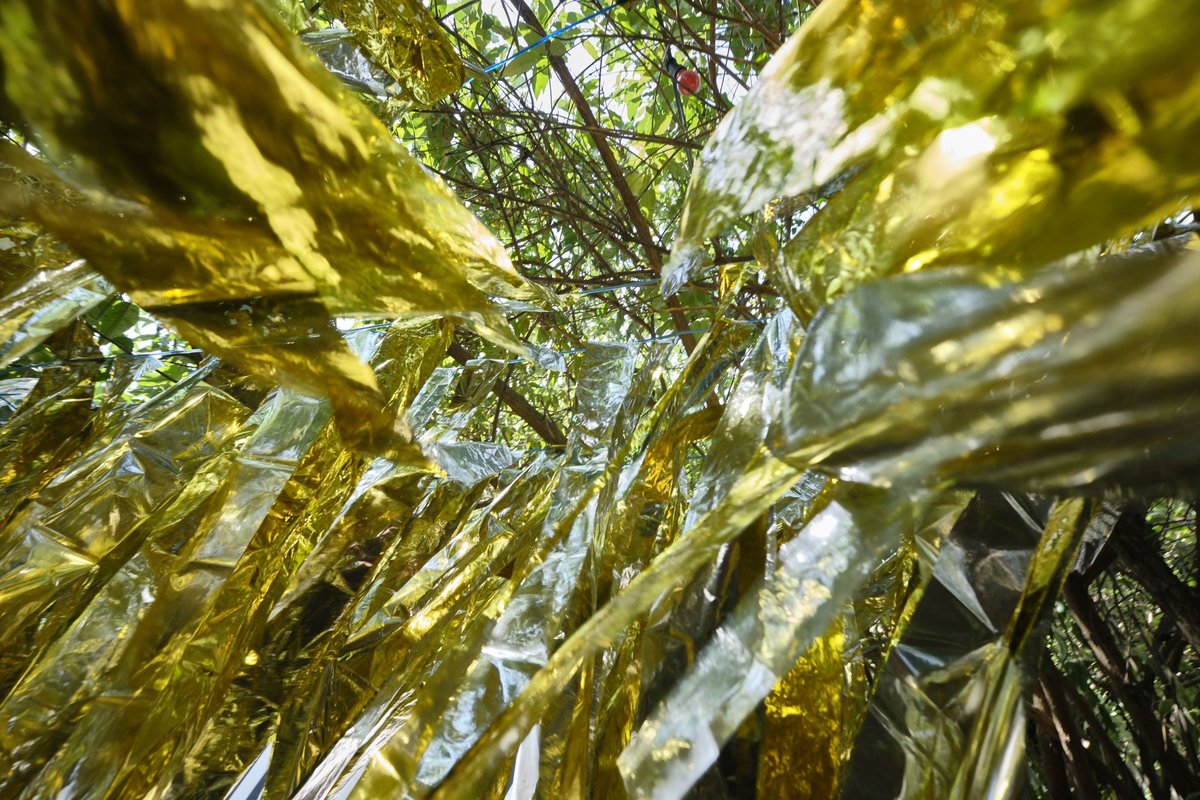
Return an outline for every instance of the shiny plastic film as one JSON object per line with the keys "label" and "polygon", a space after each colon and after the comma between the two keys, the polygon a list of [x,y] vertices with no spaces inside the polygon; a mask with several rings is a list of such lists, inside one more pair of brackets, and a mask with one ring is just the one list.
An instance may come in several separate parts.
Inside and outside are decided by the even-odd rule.
{"label": "shiny plastic film", "polygon": [[0,366],[4,366],[28,353],[85,312],[105,302],[111,292],[111,286],[59,241],[30,223],[14,220],[9,224],[0,224]]}
{"label": "shiny plastic film", "polygon": [[447,34],[430,11],[417,0],[332,0],[328,5],[331,12],[341,20],[370,55],[373,62],[397,83],[396,93],[407,102],[428,106],[460,87],[464,79],[463,64]]}
{"label": "shiny plastic film", "polygon": [[1054,597],[1073,560],[1090,515],[1088,502],[1072,499],[1055,505],[1030,497],[988,492],[975,496],[944,540],[930,580],[905,631],[892,650],[872,703],[872,713],[858,738],[847,778],[846,792],[857,797],[1020,797],[1027,708],[1019,666],[1033,666],[1041,653],[1029,634],[1045,621],[1048,597]]}
{"label": "shiny plastic film", "polygon": [[310,33],[302,37],[305,42],[321,60],[324,65],[348,88],[379,98],[388,97],[393,84],[391,78],[367,58],[363,51],[358,47],[349,31],[341,29],[329,29]]}
{"label": "shiny plastic film", "polygon": [[[1197,1],[820,3],[726,117],[698,159],[662,283],[698,327],[634,342],[550,338],[576,322],[514,264],[496,239],[362,102],[391,98],[412,109],[432,107],[464,83],[453,26],[411,0],[0,1],[0,798],[298,800],[612,798],[1017,798],[1027,796],[1046,629],[1086,539],[1091,559],[1120,544],[1113,521],[1126,503],[1195,494],[1200,436],[1200,251],[1179,222],[1200,193],[1200,51],[1192,41]],[[693,280],[713,241],[720,266],[708,305]],[[761,291],[762,315],[741,314],[746,288]],[[510,436],[517,418],[545,443]]]}
{"label": "shiny plastic film", "polygon": [[248,412],[233,400],[198,385],[141,412],[111,443],[85,454],[5,527],[6,540],[39,538],[84,567],[70,571],[60,555],[42,574],[24,572],[29,589],[41,588],[38,607],[40,618],[26,626],[10,616],[8,653],[20,653],[30,660],[9,674],[20,679],[7,693],[3,705],[6,731],[13,737],[3,750],[12,761],[6,770],[6,791],[45,785],[33,777],[72,729],[58,720],[73,720],[101,689],[106,667],[118,661],[142,611],[156,600],[155,567],[171,571],[161,556],[178,544],[179,523],[210,495],[219,476],[230,467],[229,448],[239,445]]}
{"label": "shiny plastic film", "polygon": [[[51,159],[70,164],[67,173],[43,176],[44,192],[9,182],[2,193],[3,207],[30,217],[68,243],[143,308],[175,326],[187,340],[231,361],[269,383],[280,382],[330,398],[345,437],[382,452],[412,441],[401,419],[383,412],[384,400],[370,370],[350,353],[333,327],[332,316],[432,312],[453,316],[519,354],[527,352],[488,295],[543,301],[546,294],[519,277],[496,239],[433,177],[388,136],[382,124],[317,62],[298,40],[286,35],[270,12],[247,0],[210,3],[176,2],[138,9],[63,2],[26,4],[5,2],[0,48],[6,67],[5,97]],[[123,31],[120,40],[138,43],[131,49],[89,33],[100,28]],[[428,38],[433,21],[423,10],[411,33]],[[152,139],[139,135],[148,126],[158,132]]]}
{"label": "shiny plastic film", "polygon": [[[633,797],[683,797],[697,778],[715,762],[721,747],[807,650],[816,663],[834,661],[837,668],[823,668],[828,683],[812,687],[809,699],[816,716],[811,722],[817,730],[840,727],[841,709],[829,696],[841,697],[842,654],[826,652],[841,642],[838,617],[887,548],[895,548],[903,532],[914,530],[920,523],[923,503],[906,500],[894,509],[876,490],[850,484],[828,486],[812,517],[779,551],[776,569],[740,603],[697,659],[693,669],[649,717],[622,756],[620,764]],[[824,754],[826,784],[811,788],[809,796],[820,797],[835,791],[837,770],[828,751]],[[837,752],[836,740],[824,745]],[[806,779],[821,780],[819,771]]]}
{"label": "shiny plastic film", "polygon": [[1200,253],[1165,241],[1123,255],[1045,267],[1021,282],[1002,272],[945,270],[896,277],[866,285],[831,306],[811,329],[789,377],[778,453],[795,463],[816,464],[847,479],[886,487],[919,473],[932,485],[988,483],[1037,491],[1116,485],[1169,488],[1172,476],[1195,466],[1198,362],[1190,343],[1200,330],[1194,298],[1200,297]]}
{"label": "shiny plastic film", "polygon": [[[846,189],[822,214],[837,217],[838,235],[809,231],[790,254],[802,284],[811,279],[832,295],[866,276],[968,262],[1038,264],[1154,223],[1200,192],[1196,155],[1182,146],[1197,130],[1190,103],[1200,89],[1200,60],[1184,31],[1200,9],[1187,3],[1010,3],[1001,8],[967,1],[947,4],[825,2],[772,59],[745,100],[723,120],[699,160],[688,193],[681,230],[663,276],[665,293],[673,293],[704,260],[702,244],[712,233],[779,198],[808,194],[822,200],[836,178]],[[1104,58],[1083,41],[1113,41]]]}

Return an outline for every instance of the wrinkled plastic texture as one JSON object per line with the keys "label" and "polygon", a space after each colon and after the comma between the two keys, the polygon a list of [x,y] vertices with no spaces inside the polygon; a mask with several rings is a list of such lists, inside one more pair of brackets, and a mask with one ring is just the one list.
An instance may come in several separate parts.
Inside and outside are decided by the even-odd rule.
{"label": "wrinkled plastic texture", "polygon": [[[105,301],[111,292],[111,287],[63,244],[28,222],[11,220],[7,222],[0,221],[0,361],[0,368],[28,353],[85,312]],[[9,177],[4,168],[0,166],[0,176]]]}
{"label": "wrinkled plastic texture", "polygon": [[906,482],[916,475],[932,485],[993,483],[1035,491],[1117,484],[1170,490],[1173,477],[1196,467],[1200,404],[1194,390],[1200,378],[1200,357],[1190,344],[1200,332],[1200,253],[1161,243],[1128,254],[1080,263],[1048,266],[1018,283],[1002,272],[943,270],[893,278],[864,286],[830,307],[810,331],[788,380],[779,453],[795,463],[820,465],[846,479],[883,486]]}
{"label": "wrinkled plastic texture", "polygon": [[1022,767],[1027,713],[1020,678],[1021,667],[1034,668],[1041,651],[1035,633],[1074,558],[1090,515],[1088,502],[1073,499],[1054,505],[1036,498],[987,492],[976,495],[941,544],[940,552],[927,567],[930,577],[905,631],[894,646],[879,681],[870,716],[856,741],[844,794],[863,798],[972,797],[999,798],[1020,797],[1024,779]]}
{"label": "wrinkled plastic texture", "polygon": [[[511,364],[500,358],[448,359],[456,320],[530,358],[529,369],[562,369],[564,354],[518,343],[504,320],[548,299],[514,272],[497,242],[263,9],[233,0],[93,3],[0,1],[4,94],[40,146],[0,142],[0,345],[4,358],[0,451],[0,795],[7,797],[465,798],[730,796],[833,797],[1019,797],[1024,788],[1027,676],[1039,653],[1040,631],[1102,492],[1167,495],[1194,478],[1200,444],[1200,255],[1186,239],[1097,248],[1197,195],[1195,2],[864,4],[827,0],[780,53],[701,156],[666,286],[682,281],[708,236],[771,203],[752,232],[758,265],[722,269],[711,326],[685,358],[676,343],[590,342],[570,353],[563,447],[523,451],[475,436]],[[416,102],[430,102],[462,78],[426,11],[401,4],[336,2],[334,6],[357,43]],[[112,359],[88,315],[119,290],[208,353],[176,381],[148,354]],[[788,301],[760,326],[727,314],[747,273],[765,268]],[[790,242],[776,240],[770,221],[801,192],[829,200]],[[370,313],[399,319],[344,335],[332,318]],[[292,32],[308,29],[304,5],[279,2]]]}
{"label": "wrinkled plastic texture", "polygon": [[[390,138],[383,126],[265,11],[247,0],[214,3],[179,0],[146,8],[70,2],[24,3],[11,0],[0,6],[0,57],[5,62],[7,106],[17,109],[47,155],[70,168],[66,177],[42,176],[51,198],[10,182],[0,194],[0,205],[26,214],[67,242],[139,305],[173,325],[190,342],[221,356],[269,383],[279,382],[328,397],[346,438],[382,453],[411,446],[411,436],[402,418],[383,412],[384,399],[371,371],[349,352],[332,326],[332,315],[439,313],[454,316],[518,353],[526,352],[488,295],[537,300],[544,294],[518,276],[498,242],[446,189]],[[415,36],[433,24],[424,10]],[[93,36],[95,30],[119,31],[121,35]]]}
{"label": "wrinkled plastic texture", "polygon": [[305,35],[301,38],[317,55],[325,66],[348,88],[380,98],[389,96],[394,83],[390,77],[368,59],[354,42],[349,31],[338,29],[330,29]]}
{"label": "wrinkled plastic texture", "polygon": [[342,21],[369,54],[372,61],[396,82],[398,94],[402,100],[427,107],[460,87],[464,79],[463,64],[444,29],[426,7],[417,0],[330,0],[326,4],[330,13]]}
{"label": "wrinkled plastic texture", "polygon": [[[779,198],[814,193],[848,169],[866,166],[821,213],[837,217],[836,224],[801,235],[785,267],[830,294],[873,275],[962,263],[1043,263],[1160,220],[1200,190],[1200,156],[1184,144],[1197,135],[1200,122],[1190,110],[1200,90],[1200,58],[1186,33],[1200,6],[1190,2],[1045,3],[1020,1],[996,8],[971,1],[862,4],[826,1],[775,55],[743,102],[723,120],[699,159],[689,190],[680,231],[663,274],[664,293],[674,293],[703,260],[703,242],[735,220]],[[812,292],[790,293],[797,313]]]}

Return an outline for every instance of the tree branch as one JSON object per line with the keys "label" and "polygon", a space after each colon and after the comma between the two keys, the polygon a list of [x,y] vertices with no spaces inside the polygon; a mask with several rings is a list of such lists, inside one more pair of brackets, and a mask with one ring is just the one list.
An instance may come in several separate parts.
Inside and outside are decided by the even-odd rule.
{"label": "tree branch", "polygon": [[[647,261],[656,272],[661,273],[662,261],[660,249],[655,243],[652,230],[608,142],[606,134],[562,57],[549,54],[550,63],[588,130],[588,134],[597,148],[611,180],[627,211],[633,224]],[[668,309],[676,327],[681,333],[681,339],[689,355],[695,349],[696,341],[694,335],[682,332],[690,330],[690,324],[677,298],[673,297],[667,300]],[[514,6],[524,22],[529,25],[538,36],[545,36],[545,31],[534,12],[524,0],[512,0]]]}
{"label": "tree branch", "polygon": [[[502,379],[497,379],[492,388],[493,393],[524,421],[544,440],[551,446],[566,446],[567,439],[553,419],[539,411],[527,400]],[[460,364],[465,364],[474,357],[458,342],[452,342],[446,353]]]}

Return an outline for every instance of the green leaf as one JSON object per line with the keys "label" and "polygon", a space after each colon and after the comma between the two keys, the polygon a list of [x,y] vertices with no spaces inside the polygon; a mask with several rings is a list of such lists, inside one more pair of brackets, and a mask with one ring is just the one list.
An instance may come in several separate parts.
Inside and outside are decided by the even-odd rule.
{"label": "green leaf", "polygon": [[107,307],[99,317],[92,320],[92,324],[101,335],[111,339],[124,333],[136,324],[140,316],[140,310],[133,304],[127,301],[118,300]]}
{"label": "green leaf", "polygon": [[504,66],[499,72],[500,77],[510,78],[524,73],[537,66],[543,55],[540,48],[536,48],[518,56]]}

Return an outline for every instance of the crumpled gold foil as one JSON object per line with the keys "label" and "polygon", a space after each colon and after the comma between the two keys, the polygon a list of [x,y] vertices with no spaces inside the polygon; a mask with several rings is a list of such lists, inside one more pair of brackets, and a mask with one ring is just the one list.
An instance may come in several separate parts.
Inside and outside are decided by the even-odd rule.
{"label": "crumpled gold foil", "polygon": [[[743,102],[723,120],[697,163],[670,262],[664,269],[664,291],[674,292],[703,261],[703,242],[734,220],[777,199],[811,192],[839,178],[846,185],[819,214],[833,218],[805,229],[775,272],[799,315],[868,277],[960,263],[1040,264],[1156,222],[1199,193],[1200,158],[1182,144],[1196,135],[1197,120],[1190,110],[1200,88],[1200,58],[1184,31],[1200,9],[1188,3],[1009,3],[1002,8],[959,0],[950,4],[825,2],[775,55]],[[1103,57],[1091,43],[1111,42]]]}
{"label": "crumpled gold foil", "polygon": [[429,106],[460,87],[464,79],[463,64],[445,31],[429,11],[416,0],[332,0],[328,5],[329,11],[344,23],[371,56],[372,60],[398,83],[400,99],[423,106]]}
{"label": "crumpled gold foil", "polygon": [[31,223],[17,219],[0,221],[0,368],[25,355],[84,313],[108,299],[111,287],[63,244]]}
{"label": "crumpled gold foil", "polygon": [[[700,159],[667,289],[696,265],[698,243],[745,212],[824,183],[830,201],[790,243],[759,229],[754,248],[790,305],[758,327],[725,314],[745,271],[724,269],[714,322],[679,368],[670,344],[589,343],[578,356],[567,448],[526,453],[466,436],[506,365],[495,358],[442,367],[456,320],[521,353],[493,296],[522,309],[547,298],[515,275],[495,240],[258,6],[234,0],[95,3],[0,1],[4,96],[54,167],[13,142],[0,142],[0,238],[14,241],[0,258],[0,345],[27,381],[0,434],[0,795],[26,798],[209,797],[681,797],[688,793],[866,797],[1009,797],[1021,792],[1027,669],[1037,655],[1042,625],[1101,491],[1169,493],[1196,470],[1200,262],[1190,242],[1121,242],[1119,257],[1090,251],[1195,195],[1196,50],[1188,38],[1195,3],[860,5],[828,0],[781,53]],[[112,293],[88,267],[216,356],[139,405],[123,398],[158,362],[143,356],[107,363],[79,317],[94,294]],[[337,3],[372,55],[417,97],[453,84],[457,67],[414,7]],[[400,318],[384,330],[336,331],[333,317],[372,313]]]}
{"label": "crumpled gold foil", "polygon": [[895,645],[880,678],[869,719],[858,739],[846,773],[846,794],[862,798],[1020,796],[1027,712],[1019,668],[1035,664],[1040,648],[1030,635],[1038,629],[1073,560],[1090,515],[1089,504],[1079,499],[1054,504],[1032,498],[989,492],[974,497],[943,543],[924,593],[906,630]]}
{"label": "crumpled gold foil", "polygon": [[32,493],[73,460],[88,431],[88,424],[93,414],[92,400],[99,364],[92,360],[98,352],[95,342],[83,326],[76,323],[51,336],[47,344],[51,352],[65,362],[56,368],[44,370],[0,433],[0,511],[5,519]]}
{"label": "crumpled gold foil", "polygon": [[[0,195],[0,205],[30,217],[62,238],[144,309],[173,324],[187,340],[236,364],[268,383],[282,382],[329,398],[345,437],[377,452],[406,447],[412,440],[402,417],[383,411],[384,399],[370,370],[348,350],[332,326],[332,315],[437,313],[454,317],[516,352],[526,352],[488,295],[543,302],[547,295],[518,276],[498,242],[444,187],[393,141],[382,125],[261,8],[247,0],[104,6],[76,2],[25,3],[12,0],[0,6],[0,54],[6,69],[5,95],[48,156],[67,169],[63,175],[39,175],[51,198],[10,182]],[[94,36],[96,30],[120,31],[120,35]]]}
{"label": "crumpled gold foil", "polygon": [[1200,332],[1200,254],[1170,242],[1091,262],[1048,265],[1020,282],[1002,272],[946,270],[896,277],[866,285],[832,306],[809,332],[789,379],[777,450],[792,463],[817,465],[847,479],[886,487],[917,473],[933,485],[999,485],[1028,490],[1075,489],[1116,484],[1169,491],[1175,478],[1195,466],[1200,361],[1188,343]]}
{"label": "crumpled gold foil", "polygon": [[201,383],[196,378],[173,388],[114,424],[115,429],[80,454],[4,525],[6,547],[17,541],[36,543],[42,554],[33,560],[14,558],[3,567],[6,581],[19,579],[37,602],[21,601],[22,614],[6,613],[4,652],[17,663],[6,664],[6,688],[0,714],[4,719],[4,792],[44,785],[33,778],[71,731],[78,714],[104,691],[106,670],[115,667],[138,625],[139,614],[152,603],[165,584],[152,580],[157,568],[165,582],[173,573],[173,549],[191,533],[196,510],[231,466],[230,448],[235,448],[249,412],[241,404]]}

